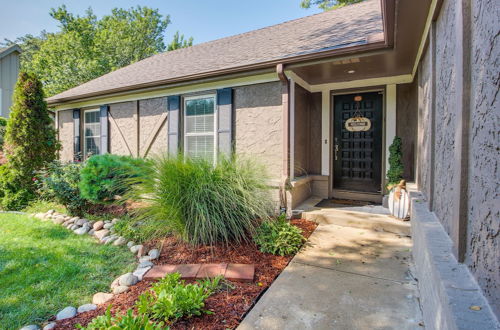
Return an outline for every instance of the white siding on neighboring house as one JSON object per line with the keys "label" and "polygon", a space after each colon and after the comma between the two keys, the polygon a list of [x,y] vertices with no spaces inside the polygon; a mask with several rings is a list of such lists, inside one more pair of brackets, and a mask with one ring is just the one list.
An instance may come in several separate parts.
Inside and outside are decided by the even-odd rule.
{"label": "white siding on neighboring house", "polygon": [[0,48],[0,116],[5,117],[9,116],[10,109],[14,87],[18,76],[20,64],[19,56],[20,54],[20,48],[16,45],[6,48]]}

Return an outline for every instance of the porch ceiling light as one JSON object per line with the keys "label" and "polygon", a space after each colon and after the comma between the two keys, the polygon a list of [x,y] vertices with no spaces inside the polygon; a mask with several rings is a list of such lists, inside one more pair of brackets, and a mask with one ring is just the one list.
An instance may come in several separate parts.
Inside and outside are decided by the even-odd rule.
{"label": "porch ceiling light", "polygon": [[355,73],[355,70],[351,70],[347,71],[347,73],[351,74]]}

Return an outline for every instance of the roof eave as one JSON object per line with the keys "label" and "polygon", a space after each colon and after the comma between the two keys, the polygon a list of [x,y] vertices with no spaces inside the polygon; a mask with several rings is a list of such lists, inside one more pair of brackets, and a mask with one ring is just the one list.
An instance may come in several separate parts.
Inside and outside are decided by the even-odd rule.
{"label": "roof eave", "polygon": [[60,98],[54,99],[48,98],[47,101],[50,106],[54,106],[68,102],[81,101],[90,98],[118,93],[171,84],[189,81],[195,81],[201,79],[224,75],[269,68],[273,68],[278,64],[293,64],[315,60],[339,56],[343,56],[353,54],[377,50],[387,49],[393,47],[385,40],[382,41],[331,50],[284,58],[242,66],[207,72],[157,81],[148,83],[140,84],[84,94],[72,97]]}

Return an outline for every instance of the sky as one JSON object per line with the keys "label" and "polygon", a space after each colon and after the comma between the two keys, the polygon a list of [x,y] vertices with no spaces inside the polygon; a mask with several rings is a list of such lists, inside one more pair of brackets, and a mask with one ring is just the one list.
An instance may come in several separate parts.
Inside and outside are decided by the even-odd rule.
{"label": "sky", "polygon": [[138,5],[158,8],[161,14],[170,15],[171,23],[167,28],[166,37],[167,44],[171,39],[174,33],[178,30],[187,37],[193,37],[195,44],[245,32],[320,12],[317,8],[306,9],[300,8],[300,0],[173,0],[145,0],[141,1],[133,0],[86,0],[0,0],[0,42],[6,38],[12,40],[27,34],[38,35],[42,29],[52,33],[58,30],[57,22],[49,16],[49,9],[64,4],[71,13],[83,15],[85,10],[90,6],[98,17],[110,13],[111,9],[116,7],[129,8]]}

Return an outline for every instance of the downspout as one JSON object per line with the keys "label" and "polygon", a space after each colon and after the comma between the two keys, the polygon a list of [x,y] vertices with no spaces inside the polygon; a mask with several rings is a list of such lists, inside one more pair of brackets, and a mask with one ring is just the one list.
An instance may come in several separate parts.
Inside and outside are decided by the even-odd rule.
{"label": "downspout", "polygon": [[289,81],[284,71],[284,65],[281,63],[276,65],[276,71],[280,80],[282,83],[282,136],[282,177],[280,181],[280,213],[288,213],[287,191],[290,185],[289,176],[289,165],[288,161],[289,155],[289,88]]}

